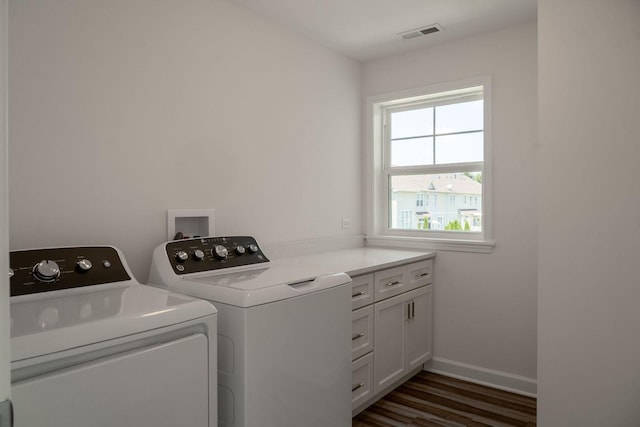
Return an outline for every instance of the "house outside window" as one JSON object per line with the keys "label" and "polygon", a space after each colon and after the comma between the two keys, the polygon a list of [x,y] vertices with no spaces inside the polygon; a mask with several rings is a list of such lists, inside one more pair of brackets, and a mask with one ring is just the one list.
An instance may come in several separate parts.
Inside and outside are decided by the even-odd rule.
{"label": "house outside window", "polygon": [[491,228],[491,215],[485,207],[490,205],[490,112],[490,78],[486,77],[405,92],[369,99],[371,148],[369,212],[371,226],[367,233],[373,236],[417,237],[428,239],[489,242]]}
{"label": "house outside window", "polygon": [[412,228],[412,222],[413,212],[409,210],[401,210],[399,213],[398,223],[400,228]]}

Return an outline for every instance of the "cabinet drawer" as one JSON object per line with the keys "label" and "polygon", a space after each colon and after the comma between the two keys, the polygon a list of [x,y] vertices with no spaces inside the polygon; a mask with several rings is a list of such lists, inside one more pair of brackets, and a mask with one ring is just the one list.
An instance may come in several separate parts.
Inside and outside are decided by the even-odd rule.
{"label": "cabinet drawer", "polygon": [[429,259],[379,271],[374,273],[374,301],[378,302],[383,300],[423,286],[432,283],[433,271],[433,260]]}
{"label": "cabinet drawer", "polygon": [[374,291],[374,274],[366,274],[368,275],[357,276],[352,278],[352,311],[373,303],[374,299],[373,295]]}
{"label": "cabinet drawer", "polygon": [[374,273],[375,302],[380,301],[407,291],[409,286],[407,265],[397,267],[383,270]]}
{"label": "cabinet drawer", "polygon": [[409,284],[407,290],[411,290],[432,283],[433,277],[433,260],[426,260],[422,261],[416,262],[407,265],[407,273]]}
{"label": "cabinet drawer", "polygon": [[363,355],[373,350],[374,343],[373,338],[373,327],[374,323],[373,312],[373,305],[368,306],[352,312],[352,361]]}
{"label": "cabinet drawer", "polygon": [[352,362],[352,410],[364,403],[372,397],[373,393],[372,380],[373,382],[373,354],[370,353]]}

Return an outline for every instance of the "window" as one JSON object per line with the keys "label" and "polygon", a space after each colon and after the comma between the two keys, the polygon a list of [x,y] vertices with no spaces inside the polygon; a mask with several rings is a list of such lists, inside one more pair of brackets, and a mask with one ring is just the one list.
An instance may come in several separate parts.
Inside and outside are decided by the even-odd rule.
{"label": "window", "polygon": [[413,212],[408,210],[401,210],[399,213],[398,227],[401,228],[406,228],[404,229],[412,228],[412,224],[411,219],[412,221]]}
{"label": "window", "polygon": [[368,158],[371,162],[369,172],[369,239],[389,237],[405,237],[442,240],[447,239],[458,242],[486,242],[490,248],[491,217],[488,209],[490,197],[490,79],[486,77],[369,98],[368,102],[370,131]]}

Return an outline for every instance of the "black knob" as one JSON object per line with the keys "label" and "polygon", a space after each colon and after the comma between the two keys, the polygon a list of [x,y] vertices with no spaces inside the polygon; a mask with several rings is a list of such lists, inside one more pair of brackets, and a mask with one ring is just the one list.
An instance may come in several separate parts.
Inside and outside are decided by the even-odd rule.
{"label": "black knob", "polygon": [[201,261],[203,258],[204,260],[205,255],[203,251],[199,249],[196,249],[193,253],[193,258],[197,261]]}
{"label": "black knob", "polygon": [[178,251],[175,256],[176,260],[181,263],[187,261],[189,257],[189,256],[186,251],[180,250],[182,251]]}
{"label": "black knob", "polygon": [[43,260],[35,265],[32,271],[34,276],[41,282],[52,282],[60,277],[60,269],[56,262],[49,260]]}
{"label": "black knob", "polygon": [[88,259],[82,259],[78,261],[77,260],[76,266],[77,270],[81,272],[88,272],[92,267],[92,262]]}
{"label": "black knob", "polygon": [[223,260],[227,258],[228,254],[228,251],[226,247],[222,245],[216,245],[212,250],[212,254],[215,258],[219,260]]}

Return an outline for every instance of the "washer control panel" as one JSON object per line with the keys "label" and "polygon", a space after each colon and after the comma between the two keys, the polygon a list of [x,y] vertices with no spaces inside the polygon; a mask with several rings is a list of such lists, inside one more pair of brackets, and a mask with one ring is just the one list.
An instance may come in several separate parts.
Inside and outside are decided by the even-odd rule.
{"label": "washer control panel", "polygon": [[10,295],[15,296],[109,283],[131,280],[116,249],[109,246],[92,246],[88,247],[73,247],[21,250],[10,252]]}
{"label": "washer control panel", "polygon": [[231,236],[229,237],[212,237],[180,240],[168,242],[165,247],[168,258],[174,272],[178,275],[199,272],[217,270],[227,268],[244,266],[269,262],[253,237],[247,236]]}

